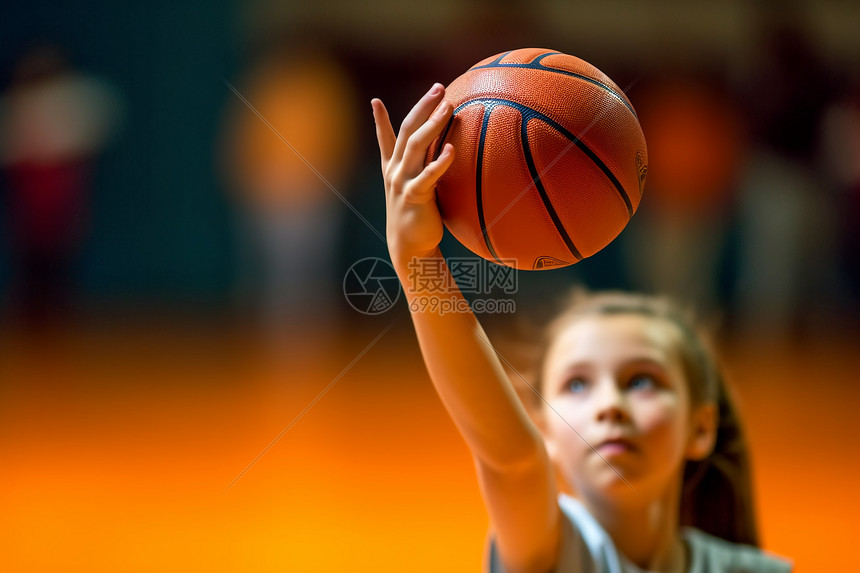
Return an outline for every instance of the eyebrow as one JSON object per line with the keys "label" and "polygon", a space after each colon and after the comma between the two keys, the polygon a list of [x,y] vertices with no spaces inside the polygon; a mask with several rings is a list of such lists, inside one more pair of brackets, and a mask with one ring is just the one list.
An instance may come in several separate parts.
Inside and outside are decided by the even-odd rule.
{"label": "eyebrow", "polygon": [[662,370],[668,370],[668,357],[664,358],[661,360],[654,357],[641,357],[631,360],[625,361],[623,365],[625,367],[632,365],[642,364],[646,364],[654,366]]}
{"label": "eyebrow", "polygon": [[[667,359],[665,357],[662,362],[659,357],[642,355],[625,361],[621,364],[621,369],[627,368],[632,366],[645,364],[656,368],[662,371],[666,371],[670,369],[665,362]],[[593,363],[589,361],[580,361],[565,365],[559,372],[561,377],[565,377],[573,373],[584,369],[588,369],[592,367]]]}

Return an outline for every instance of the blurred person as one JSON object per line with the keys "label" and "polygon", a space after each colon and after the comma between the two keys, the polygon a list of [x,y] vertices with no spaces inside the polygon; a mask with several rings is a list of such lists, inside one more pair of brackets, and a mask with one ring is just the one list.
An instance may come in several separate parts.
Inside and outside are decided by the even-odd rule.
{"label": "blurred person", "polygon": [[0,100],[0,161],[7,180],[13,263],[11,293],[13,314],[28,324],[52,322],[68,313],[73,298],[75,267],[88,230],[90,202],[89,188],[95,161],[120,120],[120,101],[115,91],[107,82],[75,70],[59,47],[41,45],[26,52],[15,65],[10,86]]}
{"label": "blurred person", "polygon": [[826,64],[817,53],[800,14],[789,10],[774,9],[762,13],[758,48],[746,76],[743,99],[752,141],[739,188],[738,217],[741,250],[739,255],[736,303],[742,329],[757,337],[777,339],[786,337],[804,326],[804,313],[832,276],[835,230],[832,198],[816,166],[821,120],[831,95],[831,80]]}
{"label": "blurred person", "polygon": [[353,87],[349,77],[335,58],[323,51],[308,47],[300,49],[278,48],[269,51],[248,69],[236,88],[266,121],[262,120],[237,97],[227,112],[224,140],[228,176],[239,211],[243,246],[239,297],[256,306],[255,312],[266,329],[275,332],[285,327],[299,333],[312,317],[315,326],[330,327],[344,301],[336,268],[342,218],[348,209],[335,194],[347,195],[346,185],[355,152],[356,122],[352,109]]}
{"label": "blurred person", "polygon": [[648,198],[625,238],[633,285],[646,291],[666,293],[702,309],[710,310],[721,300],[718,291],[718,271],[727,236],[735,188],[745,141],[740,116],[717,74],[704,75],[667,69],[649,85],[642,85],[638,91],[636,103],[642,127],[648,142],[649,167],[646,191]]}
{"label": "blurred person", "polygon": [[843,94],[827,109],[822,126],[822,159],[828,179],[838,192],[838,219],[840,258],[843,287],[849,291],[842,294],[841,301],[853,302],[855,312],[860,312],[860,250],[860,226],[856,225],[860,217],[860,66],[857,66],[853,77],[849,79]]}

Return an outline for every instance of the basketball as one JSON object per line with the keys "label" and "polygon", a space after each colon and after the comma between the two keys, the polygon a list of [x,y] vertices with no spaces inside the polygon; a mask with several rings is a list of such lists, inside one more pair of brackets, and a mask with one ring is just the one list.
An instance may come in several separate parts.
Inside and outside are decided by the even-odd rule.
{"label": "basketball", "polygon": [[453,105],[454,116],[428,150],[428,161],[437,157],[445,143],[453,143],[456,159],[436,184],[437,203],[446,227],[460,242],[477,255],[508,267],[539,270],[568,266],[594,254],[611,242],[623,229],[639,205],[647,171],[647,147],[637,116],[625,93],[596,67],[574,56],[547,49],[527,48],[498,54],[477,63],[447,87],[445,99]]}

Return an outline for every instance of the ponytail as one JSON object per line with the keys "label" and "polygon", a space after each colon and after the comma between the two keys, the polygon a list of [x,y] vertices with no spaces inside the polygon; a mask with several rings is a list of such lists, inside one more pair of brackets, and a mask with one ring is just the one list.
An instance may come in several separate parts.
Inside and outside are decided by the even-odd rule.
{"label": "ponytail", "polygon": [[759,546],[752,494],[751,469],[747,442],[729,391],[722,376],[717,375],[717,401],[719,413],[719,424],[714,449],[708,457],[700,461],[686,461],[681,502],[680,524],[692,526],[718,537],[733,542]]}

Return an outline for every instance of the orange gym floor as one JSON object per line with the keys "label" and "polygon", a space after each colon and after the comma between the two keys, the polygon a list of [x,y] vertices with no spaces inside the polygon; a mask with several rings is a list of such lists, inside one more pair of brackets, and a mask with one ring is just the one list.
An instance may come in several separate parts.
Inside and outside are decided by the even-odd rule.
{"label": "orange gym floor", "polygon": [[[386,325],[342,337],[331,349],[315,342],[313,334],[268,341],[269,351],[258,340],[217,325],[131,322],[94,324],[29,337],[7,330],[0,339],[0,571],[177,571],[263,571],[479,572],[487,522],[468,453],[437,398],[422,366],[413,332],[402,321],[343,372]],[[858,338],[833,338],[778,348],[734,343],[726,355],[752,445],[758,515],[765,549],[795,558],[798,572],[856,571],[857,493]],[[232,481],[283,431],[281,438],[229,488]],[[334,380],[335,384],[284,433],[289,424]]]}

